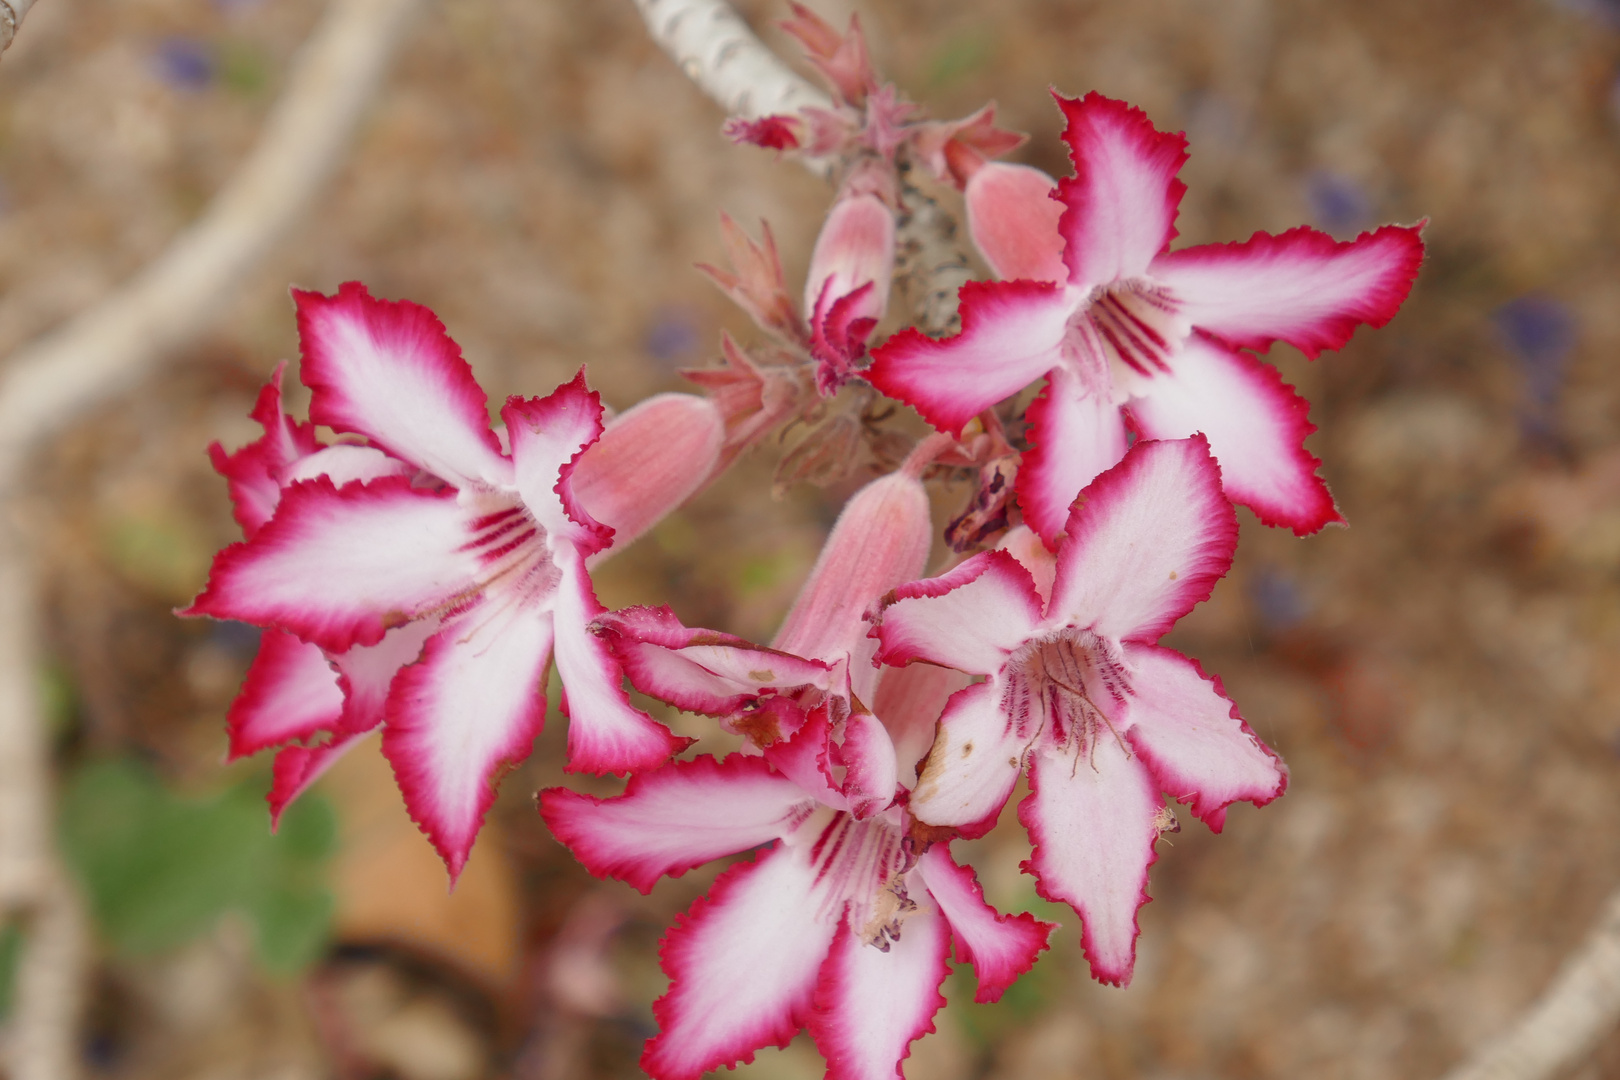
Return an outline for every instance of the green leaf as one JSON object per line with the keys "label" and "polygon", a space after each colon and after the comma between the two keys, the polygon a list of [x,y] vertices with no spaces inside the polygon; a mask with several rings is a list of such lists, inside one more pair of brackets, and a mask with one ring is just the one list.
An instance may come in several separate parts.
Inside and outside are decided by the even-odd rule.
{"label": "green leaf", "polygon": [[260,958],[269,970],[291,972],[315,959],[323,947],[333,905],[325,880],[325,863],[336,844],[336,822],[330,805],[307,794],[284,815],[280,836],[271,834],[262,795],[263,778],[255,778],[208,798],[183,797],[166,790],[147,767],[130,759],[111,759],[81,767],[65,788],[61,817],[62,849],[83,883],[97,925],[115,950],[137,956],[173,948],[207,931],[227,910],[245,913],[256,926]]}

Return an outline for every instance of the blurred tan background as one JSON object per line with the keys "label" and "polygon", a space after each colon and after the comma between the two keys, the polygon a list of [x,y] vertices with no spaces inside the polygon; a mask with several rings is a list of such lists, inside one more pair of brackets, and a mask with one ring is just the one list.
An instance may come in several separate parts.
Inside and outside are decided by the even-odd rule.
{"label": "blurred tan background", "polygon": [[[998,1007],[973,1006],[967,981],[908,1063],[910,1080],[1434,1077],[1517,1015],[1586,932],[1620,869],[1620,133],[1620,5],[1529,0],[1139,0],[817,1],[835,22],[859,8],[881,70],[936,116],[962,115],[994,97],[1004,123],[1033,135],[1016,159],[1066,172],[1048,88],[1125,97],[1192,140],[1180,242],[1201,244],[1309,222],[1344,237],[1381,222],[1428,219],[1429,262],[1398,319],[1314,364],[1281,346],[1272,357],[1313,402],[1313,448],[1351,526],[1302,541],[1246,520],[1236,570],[1173,639],[1220,676],[1254,727],[1292,766],[1290,793],[1264,810],[1236,807],[1220,838],[1193,822],[1159,849],[1135,982],[1125,992],[1095,986],[1079,954],[1073,916],[1035,901],[1018,828],[966,845],[994,902],[1060,919],[1054,947]],[[255,437],[246,411],[277,359],[297,357],[288,283],[329,290],[350,278],[437,310],[494,398],[545,392],[584,364],[608,403],[623,409],[715,356],[719,331],[754,332],[690,266],[719,260],[718,212],[774,226],[792,282],[799,281],[830,192],[795,166],[720,138],[721,115],[648,40],[629,0],[453,0],[419,19],[337,180],[222,314],[215,332],[136,392],[79,423],[39,456],[31,492],[49,605],[45,664],[68,858],[86,875],[100,941],[83,1057],[91,1077],[399,1079],[631,1077],[661,984],[653,948],[665,924],[712,880],[713,869],[660,885],[649,898],[589,878],[543,830],[530,794],[561,779],[560,720],[512,776],[457,892],[404,814],[375,747],[361,747],[325,780],[293,834],[259,844],[268,761],[222,767],[224,714],[255,646],[250,632],[172,618],[236,530],[203,447]],[[313,0],[40,0],[0,64],[0,356],[106,295],[194,218],[244,154],[321,6]],[[766,639],[803,578],[843,493],[804,488],[771,502],[769,447],[598,574],[605,603],[670,602],[687,621]],[[804,1040],[738,1071],[751,1080],[820,1076],[821,1060]],[[787,57],[777,4],[749,0],[744,14]],[[1620,1034],[1574,1076],[1620,1076]]]}

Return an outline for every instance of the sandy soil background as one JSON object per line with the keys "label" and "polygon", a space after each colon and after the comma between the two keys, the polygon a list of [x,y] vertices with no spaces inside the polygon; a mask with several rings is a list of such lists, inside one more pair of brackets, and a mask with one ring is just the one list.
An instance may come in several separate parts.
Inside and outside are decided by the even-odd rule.
{"label": "sandy soil background", "polygon": [[[960,115],[995,97],[1006,123],[1033,135],[1018,159],[1065,172],[1048,86],[1125,97],[1191,138],[1181,242],[1226,241],[1307,221],[1345,236],[1380,222],[1428,219],[1429,260],[1402,315],[1314,364],[1283,347],[1271,357],[1313,402],[1314,449],[1351,525],[1302,541],[1246,520],[1236,570],[1173,639],[1219,675],[1256,729],[1292,766],[1288,795],[1262,811],[1240,805],[1219,838],[1189,819],[1155,866],[1135,983],[1125,992],[1096,986],[1079,955],[1073,917],[1035,901],[1016,828],[968,846],[994,901],[1065,921],[1052,949],[999,1007],[972,1006],[964,985],[907,1067],[912,1080],[1433,1077],[1521,1011],[1620,882],[1620,335],[1620,9],[1514,0],[1318,1],[865,0],[858,6],[882,69],[936,116]],[[628,0],[455,0],[420,20],[338,181],[220,318],[218,330],[164,375],[68,432],[39,458],[33,499],[50,603],[47,670],[64,794],[94,847],[97,767],[153,778],[180,809],[266,787],[267,761],[221,768],[223,715],[254,648],[251,635],[170,616],[202,582],[211,552],[237,535],[203,447],[248,441],[251,396],[278,359],[297,355],[288,283],[329,290],[349,278],[435,308],[492,394],[543,393],[581,366],[615,407],[679,384],[676,368],[711,362],[720,330],[753,331],[689,265],[720,258],[716,215],[771,222],[797,282],[830,193],[799,169],[720,138],[721,116],[648,41]],[[512,776],[457,892],[407,820],[374,746],[352,753],[323,784],[303,872],[331,899],[330,938],[290,971],[259,962],[253,918],[206,909],[157,937],[130,936],[122,891],[100,907],[104,940],[84,1054],[93,1075],[124,1078],[631,1077],[661,984],[652,948],[666,923],[712,880],[712,870],[660,885],[649,898],[588,878],[536,819],[531,792],[561,781],[560,721]],[[311,0],[41,0],[0,66],[0,355],[106,294],[192,219],[246,150],[319,6]],[[769,447],[599,574],[606,603],[669,602],[690,621],[766,638],[804,576],[843,494],[804,487],[773,503]],[[820,1060],[804,1040],[738,1071],[755,1080],[819,1076]],[[787,56],[776,4],[749,0],[744,11]],[[1619,1037],[1577,1075],[1620,1075]],[[172,841],[201,884],[219,859]],[[143,903],[171,913],[177,902],[148,881]]]}

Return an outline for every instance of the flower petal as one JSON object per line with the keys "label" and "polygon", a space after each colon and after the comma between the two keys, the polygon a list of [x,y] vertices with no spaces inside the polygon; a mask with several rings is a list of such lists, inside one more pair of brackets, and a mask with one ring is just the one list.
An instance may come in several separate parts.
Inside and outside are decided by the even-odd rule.
{"label": "flower petal", "polygon": [[567,772],[619,773],[656,767],[692,743],[691,739],[679,738],[631,704],[622,684],[624,674],[605,643],[587,627],[603,611],[579,555],[559,553],[561,575],[554,601],[556,667],[563,686],[562,709],[569,718]]}
{"label": "flower petal", "polygon": [[613,530],[612,551],[621,550],[685,501],[713,476],[724,438],[724,422],[712,401],[691,394],[665,393],[644,400],[608,423],[597,441],[577,459],[570,477],[573,494],[590,517]]}
{"label": "flower petal", "polygon": [[308,746],[294,745],[283,748],[274,758],[272,786],[266,797],[271,813],[272,829],[276,828],[283,813],[294,800],[311,786],[346,753],[369,735],[370,731],[336,732],[323,742]]}
{"label": "flower petal", "polygon": [[773,771],[762,757],[734,754],[720,761],[705,755],[690,761],[674,761],[660,768],[632,776],[623,795],[605,800],[554,787],[540,794],[540,813],[551,830],[595,876],[621,879],[646,894],[662,875],[676,877],[710,860],[754,847],[787,834],[813,809],[813,801],[795,783]]}
{"label": "flower petal", "polygon": [[337,444],[323,448],[284,467],[281,474],[281,481],[284,486],[302,480],[309,480],[324,476],[338,487],[357,481],[370,481],[386,476],[413,476],[417,470],[412,466],[373,447],[350,444]]}
{"label": "flower petal", "polygon": [[1276,754],[1260,741],[1225,695],[1219,679],[1206,676],[1196,662],[1170,649],[1129,643],[1123,652],[1131,673],[1132,695],[1128,698],[1125,737],[1166,795],[1191,807],[1193,813],[1218,833],[1223,825],[1226,807],[1239,800],[1262,806],[1284,793],[1289,773]]}
{"label": "flower petal", "polygon": [[778,845],[751,862],[733,866],[719,877],[707,896],[697,901],[666,935],[660,953],[662,968],[671,980],[669,991],[653,1005],[662,1032],[648,1043],[640,1064],[657,1080],[693,1080],[722,1065],[753,1061],[753,1051],[769,1045],[786,1046],[808,1018],[817,978],[838,924],[834,917],[819,912],[813,870],[795,851]]}
{"label": "flower petal", "polygon": [[316,292],[293,290],[302,349],[301,378],[311,390],[310,419],[315,423],[365,436],[386,450],[459,487],[503,483],[511,472],[488,421],[487,399],[458,348],[434,313],[418,304],[375,300],[361,283],[348,282],[331,298]]}
{"label": "flower petal", "polygon": [[1144,395],[1132,400],[1128,408],[1140,433],[1150,439],[1180,439],[1202,431],[1220,466],[1222,485],[1230,501],[1250,507],[1267,525],[1289,527],[1302,536],[1316,531],[1331,522],[1343,520],[1317,470],[1321,462],[1304,448],[1304,440],[1316,428],[1308,420],[1309,403],[1288,386],[1273,367],[1251,355],[1195,334],[1175,358],[1171,370],[1139,383]]}
{"label": "flower petal", "polygon": [[912,327],[894,336],[873,352],[873,363],[864,376],[883,393],[912,405],[936,428],[957,435],[976,414],[1015,394],[1058,363],[1068,320],[1076,304],[1061,287],[1049,283],[1020,281],[991,283],[969,282],[960,288],[961,333],[946,340],[933,340]]}
{"label": "flower petal", "polygon": [[774,648],[801,657],[833,662],[850,657],[866,634],[864,614],[889,591],[923,573],[932,538],[929,497],[919,479],[897,472],[872,481],[849,499],[823,547],[815,565],[772,643]]}
{"label": "flower petal", "polygon": [[276,516],[247,543],[229,546],[216,557],[207,588],[184,614],[201,614],[278,626],[333,653],[380,641],[386,630],[439,608],[469,589],[478,565],[476,554],[463,550],[469,535],[467,516],[457,505],[454,492],[417,489],[401,476],[338,488],[322,476],[285,490]]}
{"label": "flower petal", "polygon": [[1042,618],[1042,607],[1029,572],[1008,552],[994,550],[979,553],[937,577],[912,582],[894,590],[873,633],[881,643],[876,659],[883,664],[898,665],[921,661],[977,674],[990,674],[999,670],[1008,655],[1029,637]]}
{"label": "flower petal", "polygon": [[1092,93],[1079,100],[1056,97],[1068,121],[1063,137],[1068,144],[1077,175],[1060,181],[1058,191],[1065,208],[1058,227],[1067,244],[1064,255],[1069,283],[1089,288],[1143,275],[1153,260],[1176,235],[1175,217],[1186,186],[1175,176],[1187,158],[1185,136],[1158,131],[1141,109]]}
{"label": "flower petal", "polygon": [[1064,241],[1057,228],[1064,207],[1055,197],[1056,181],[1045,173],[1028,166],[991,161],[978,169],[964,188],[968,227],[973,241],[995,274],[1003,280],[1023,279],[1058,283],[1067,280],[1068,271],[1062,260]]}
{"label": "flower petal", "polygon": [[919,897],[919,908],[904,919],[899,936],[884,949],[866,943],[846,925],[840,927],[818,979],[814,1008],[808,1024],[817,1046],[828,1063],[827,1080],[903,1080],[900,1066],[914,1040],[934,1030],[933,1017],[947,1002],[938,989],[948,974],[949,933],[945,921],[924,897]]}
{"label": "flower petal", "polygon": [[283,471],[290,465],[320,448],[313,425],[294,421],[283,412],[281,384],[286,365],[284,361],[278,364],[269,382],[262,388],[250,415],[264,430],[260,438],[228,455],[218,443],[211,444],[208,451],[215,470],[226,478],[233,505],[233,514],[248,539],[272,516],[279,500]]}
{"label": "flower petal", "polygon": [[967,687],[951,698],[940,721],[939,732],[908,805],[913,816],[927,824],[954,826],[971,839],[991,830],[1021,771],[1027,741],[1015,733],[1000,704],[1000,686],[993,681]]}
{"label": "flower petal", "polygon": [[1387,226],[1344,243],[1304,226],[1274,236],[1263,232],[1242,243],[1203,245],[1165,254],[1154,262],[1150,276],[1170,289],[1190,323],[1239,347],[1264,351],[1276,340],[1284,340],[1311,357],[1346,344],[1359,324],[1381,327],[1395,315],[1409,293],[1424,256],[1421,227]]}
{"label": "flower petal", "polygon": [[1136,442],[1122,463],[1087,486],[1068,521],[1066,542],[1060,547],[1048,621],[1087,628],[1106,638],[1155,642],[1181,617],[1209,595],[1216,581],[1228,571],[1237,540],[1237,518],[1221,488],[1219,471],[1201,435],[1188,440]]}
{"label": "flower petal", "polygon": [[542,682],[552,643],[551,620],[531,608],[485,601],[450,620],[426,643],[421,659],[396,675],[388,701],[382,750],[393,766],[410,815],[445,859],[452,881],[460,874],[485,815],[495,797],[495,781],[508,768],[526,759],[543,722],[545,709]]}
{"label": "flower petal", "polygon": [[873,714],[857,711],[845,719],[843,740],[839,745],[841,759],[846,769],[841,791],[848,803],[850,814],[858,821],[862,821],[894,804],[898,786],[897,762],[895,746],[883,724]]}
{"label": "flower petal", "polygon": [[1057,925],[1035,919],[1030,913],[1010,915],[999,912],[984,900],[983,891],[973,869],[954,862],[947,843],[936,843],[918,861],[918,869],[927,884],[927,888],[949,922],[957,961],[973,963],[978,984],[975,1000],[981,1003],[996,1002],[1015,980],[1034,965],[1039,953],[1048,947],[1048,937]]}
{"label": "flower petal", "polygon": [[544,398],[509,398],[500,412],[511,444],[517,489],[531,513],[554,539],[552,543],[571,542],[589,556],[612,543],[613,530],[592,518],[572,492],[570,476],[575,465],[603,431],[600,397],[587,387],[582,367],[575,378]]}
{"label": "flower petal", "polygon": [[729,716],[768,689],[787,691],[802,686],[829,689],[833,678],[830,665],[759,646],[732,635],[685,627],[668,607],[657,608],[638,606],[600,615],[590,627],[601,638],[637,690],[686,710],[712,716]]}
{"label": "flower petal", "polygon": [[386,719],[386,705],[393,680],[401,669],[419,659],[426,643],[441,627],[441,619],[436,615],[416,620],[388,631],[377,645],[355,647],[330,659],[336,669],[344,696],[344,711],[339,727],[346,731],[367,731]]}
{"label": "flower petal", "polygon": [[1127,449],[1126,430],[1118,407],[1106,392],[1086,389],[1074,374],[1061,366],[1050,373],[1048,386],[1027,409],[1032,449],[1025,455],[1014,485],[1027,523],[1048,546],[1055,548],[1076,496],[1101,473],[1119,462]]}
{"label": "flower petal", "polygon": [[929,664],[913,664],[903,667],[882,669],[872,709],[887,729],[894,744],[900,783],[909,788],[914,787],[922,763],[935,740],[939,719],[950,697],[971,683],[970,676],[962,672]]}
{"label": "flower petal", "polygon": [[1019,818],[1028,829],[1035,850],[1024,867],[1037,877],[1037,890],[1045,899],[1069,903],[1082,918],[1082,945],[1097,980],[1121,987],[1129,983],[1134,963],[1138,908],[1149,899],[1146,893],[1148,869],[1156,858],[1157,816],[1164,806],[1145,764],[1128,754],[1111,734],[1103,731],[1089,748],[1035,754],[1030,773],[1031,795],[1019,806]]}
{"label": "flower petal", "polygon": [[228,760],[235,760],[289,740],[308,738],[336,726],[344,706],[344,695],[323,651],[281,631],[272,629],[262,632],[258,651],[247,673],[240,692],[226,716],[230,743]]}

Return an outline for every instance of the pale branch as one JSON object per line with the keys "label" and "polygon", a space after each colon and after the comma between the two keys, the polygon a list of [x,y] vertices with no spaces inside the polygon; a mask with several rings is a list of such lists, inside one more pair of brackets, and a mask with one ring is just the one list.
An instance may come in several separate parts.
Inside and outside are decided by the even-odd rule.
{"label": "pale branch", "polygon": [[11,44],[18,28],[36,0],[0,0],[0,53],[4,52]]}
{"label": "pale branch", "polygon": [[303,212],[342,157],[409,18],[423,0],[335,0],[299,56],[286,90],[271,112],[257,146],[201,216],[158,257],[110,297],[14,355],[0,380],[0,491],[4,491],[29,447],[89,406],[124,391],[222,315],[238,284]]}
{"label": "pale branch", "polygon": [[1547,1080],[1587,1056],[1620,1020],[1620,891],[1608,898],[1599,922],[1579,948],[1567,958],[1550,986],[1509,1031],[1482,1047],[1474,1056],[1447,1074],[1444,1080]]}
{"label": "pale branch", "polygon": [[833,108],[832,99],[781,61],[756,35],[725,0],[634,0],[654,41],[674,59],[684,73],[729,114],[751,118],[775,114],[791,114],[806,106]]}
{"label": "pale branch", "polygon": [[[298,56],[255,148],[198,220],[115,294],[14,355],[0,377],[0,923],[15,922],[25,933],[16,979],[16,1006],[8,1024],[6,1073],[14,1080],[67,1080],[77,1072],[77,1031],[89,938],[79,901],[54,852],[47,742],[37,692],[39,612],[29,545],[20,527],[22,463],[39,442],[79,414],[132,386],[220,317],[237,286],[303,212],[342,158],[410,18],[423,0],[334,0]],[[32,0],[0,0],[15,24]]]}

